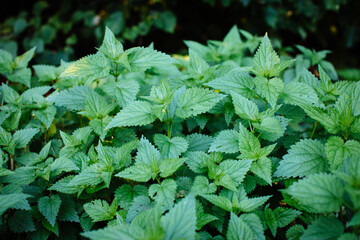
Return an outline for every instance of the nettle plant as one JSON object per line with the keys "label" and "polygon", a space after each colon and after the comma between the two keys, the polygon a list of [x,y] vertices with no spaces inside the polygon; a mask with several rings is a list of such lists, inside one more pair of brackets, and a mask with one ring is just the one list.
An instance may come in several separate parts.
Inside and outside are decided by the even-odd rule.
{"label": "nettle plant", "polygon": [[[208,46],[188,41],[190,59],[172,57],[148,47],[138,47],[125,50],[110,30],[106,29],[104,40],[97,53],[71,63],[62,62],[60,66],[33,65],[35,76],[27,66],[34,52],[30,51],[14,59],[6,51],[0,51],[0,71],[2,75],[0,125],[0,190],[1,235],[10,238],[52,239],[74,239],[80,236],[92,239],[291,239],[357,239],[360,229],[360,83],[353,81],[333,81],[319,64],[315,75],[306,68],[299,69],[299,65],[285,55],[281,60],[274,50],[267,35],[262,38],[261,43],[253,57],[249,57],[256,49],[259,38],[243,31],[246,41],[242,40],[238,29],[234,26],[223,41],[210,41]],[[284,81],[284,69],[292,70],[293,78]]]}

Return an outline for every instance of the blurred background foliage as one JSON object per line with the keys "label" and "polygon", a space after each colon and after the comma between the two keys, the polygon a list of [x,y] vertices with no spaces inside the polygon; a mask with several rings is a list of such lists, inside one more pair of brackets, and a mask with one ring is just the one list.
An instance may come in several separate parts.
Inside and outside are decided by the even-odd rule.
{"label": "blurred background foliage", "polygon": [[[360,68],[360,61],[357,54],[360,50],[359,44],[360,28],[360,1],[356,0],[201,0],[107,0],[103,1],[89,0],[75,0],[49,1],[16,1],[16,5],[12,4],[0,9],[0,48],[10,51],[14,56],[36,46],[35,64],[59,64],[61,59],[70,61],[94,52],[94,43],[99,46],[104,33],[105,26],[108,26],[123,43],[126,48],[142,45],[146,46],[154,42],[156,49],[169,53],[187,54],[183,40],[193,40],[205,44],[209,39],[220,40],[235,23],[240,28],[256,35],[263,36],[267,31],[280,52],[284,50],[289,51],[295,56],[301,54],[308,55],[310,59],[318,56],[312,49],[321,50],[328,49],[324,54],[328,54],[327,59],[334,63],[340,75],[358,77],[359,73],[351,68]],[[305,46],[307,51],[295,45]],[[322,59],[311,59],[315,62]]]}

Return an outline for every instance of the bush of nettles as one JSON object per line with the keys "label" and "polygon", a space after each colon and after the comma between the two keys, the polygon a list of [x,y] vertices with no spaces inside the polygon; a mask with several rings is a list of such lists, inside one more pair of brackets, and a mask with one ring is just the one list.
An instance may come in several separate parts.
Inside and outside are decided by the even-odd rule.
{"label": "bush of nettles", "polygon": [[294,58],[288,55],[277,56],[266,33],[262,39],[234,26],[222,41],[209,41],[206,46],[189,40],[185,42],[189,49],[189,56],[170,56],[155,50],[153,46],[125,49],[110,30],[106,29],[104,41],[95,54],[84,57],[74,62],[61,62],[60,66],[38,65],[28,66],[35,49],[16,57],[0,49],[0,71],[2,84],[0,88],[1,111],[0,116],[0,231],[3,238],[58,239],[88,238],[93,239],[272,239],[357,239],[360,231],[360,82],[339,80],[333,65],[325,60],[326,51],[315,52],[299,46],[301,53]]}

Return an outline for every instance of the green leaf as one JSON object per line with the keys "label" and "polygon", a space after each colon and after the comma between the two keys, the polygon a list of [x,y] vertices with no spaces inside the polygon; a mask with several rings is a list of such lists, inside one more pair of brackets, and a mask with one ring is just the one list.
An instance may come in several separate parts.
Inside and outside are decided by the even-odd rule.
{"label": "green leaf", "polygon": [[142,137],[137,147],[138,151],[135,159],[136,163],[144,163],[150,166],[151,164],[151,159],[155,158],[156,159],[158,163],[160,163],[161,157],[159,150],[154,147],[145,137]]}
{"label": "green leaf", "polygon": [[15,68],[25,68],[27,67],[29,62],[33,57],[36,47],[34,47],[27,51],[23,54],[15,58],[14,61]]}
{"label": "green leaf", "polygon": [[34,87],[30,89],[29,89],[22,93],[21,97],[22,101],[27,103],[31,103],[35,102],[38,98],[40,98],[48,92],[51,88],[50,86],[42,86],[40,87]]}
{"label": "green leaf", "polygon": [[105,29],[105,33],[103,42],[99,50],[102,53],[108,58],[117,61],[123,53],[123,47],[121,43],[115,37],[112,31],[107,27]]}
{"label": "green leaf", "polygon": [[28,129],[24,129],[16,131],[13,136],[13,140],[15,143],[15,148],[22,148],[26,146],[31,140],[39,131],[39,129],[33,128],[26,128]]}
{"label": "green leaf", "polygon": [[134,198],[134,199],[131,206],[130,207],[125,221],[129,223],[134,220],[134,218],[142,212],[143,212],[151,208],[152,206],[152,204],[149,198],[146,196],[141,195]]}
{"label": "green leaf", "polygon": [[75,86],[67,90],[62,91],[56,95],[49,97],[49,101],[53,102],[58,106],[65,107],[68,109],[75,111],[83,110],[85,109],[87,96],[91,94],[93,90],[89,87],[85,85],[81,86]]}
{"label": "green leaf", "polygon": [[138,47],[134,47],[136,48],[132,48],[125,51],[126,52],[128,56],[128,60],[130,67],[130,71],[133,72],[141,72],[146,70],[152,67],[156,67],[165,66],[171,64],[178,62],[177,61],[169,56],[161,52],[159,52],[150,48]]}
{"label": "green leaf", "polygon": [[210,194],[214,193],[216,191],[217,187],[214,183],[209,183],[209,181],[207,177],[203,176],[197,176],[194,181],[190,192],[195,196],[197,195]]}
{"label": "green leaf", "polygon": [[130,167],[129,167],[115,175],[115,176],[123,178],[125,178],[140,182],[145,182],[149,181],[152,177],[155,177],[153,172],[152,171],[150,166],[144,163],[138,163],[134,165]]}
{"label": "green leaf", "polygon": [[253,79],[249,74],[244,71],[240,69],[239,69],[223,76],[216,78],[208,83],[204,83],[204,85],[211,87],[214,89],[220,90],[222,92],[229,94],[230,94],[232,90],[233,92],[245,97],[249,98],[253,95],[252,91],[255,85]]}
{"label": "green leaf", "polygon": [[355,116],[356,116],[360,115],[360,86],[359,82],[357,82],[356,87],[353,88],[350,93],[352,106],[352,111],[354,115]]}
{"label": "green leaf", "polygon": [[303,226],[298,224],[295,225],[289,228],[286,232],[286,238],[290,240],[299,240],[302,235],[303,234],[305,230]]}
{"label": "green leaf", "polygon": [[102,86],[103,90],[110,96],[116,99],[116,100],[122,108],[123,107],[135,100],[140,88],[139,84],[136,80],[132,79],[119,79],[119,77],[117,82],[110,82],[110,81],[106,83]]}
{"label": "green leaf", "polygon": [[149,124],[156,120],[156,116],[153,114],[151,106],[148,102],[140,101],[135,101],[131,103],[130,103],[119,112],[113,119],[109,124],[106,129],[109,129],[114,127],[135,126],[141,126]]}
{"label": "green leaf", "polygon": [[73,180],[74,176],[68,176],[59,180],[49,188],[47,189],[51,190],[56,191],[67,194],[72,194],[82,190],[83,189],[81,186],[71,185],[70,184],[71,181]]}
{"label": "green leaf", "polygon": [[[255,210],[264,204],[271,196],[265,196],[261,197],[257,197],[251,198],[246,197],[240,200],[240,201],[237,206],[234,207],[237,209],[241,212],[251,212]],[[244,190],[242,194],[246,194]]]}
{"label": "green leaf", "polygon": [[12,55],[8,52],[2,49],[0,49],[0,73],[7,73],[12,72],[12,65],[13,59]]}
{"label": "green leaf", "polygon": [[85,104],[85,111],[82,111],[78,113],[85,116],[86,116],[90,118],[96,118],[100,119],[106,117],[108,113],[112,111],[114,109],[115,105],[113,104],[109,104],[106,100],[105,98],[93,91],[91,91],[91,92],[87,94]]}
{"label": "green leaf", "polygon": [[200,202],[196,201],[196,224],[197,230],[199,230],[205,225],[209,223],[218,219],[218,218],[210,214],[205,213],[203,208]]}
{"label": "green leaf", "polygon": [[38,204],[38,208],[39,210],[42,214],[49,222],[54,228],[56,221],[56,220],[60,207],[62,201],[61,200],[59,195],[54,195],[50,197],[45,196],[39,199]]}
{"label": "green leaf", "polygon": [[117,200],[117,201],[122,208],[127,209],[129,208],[134,198],[135,198],[138,196],[144,195],[146,196],[148,195],[148,191],[145,186],[140,185],[136,185],[133,187],[127,184],[124,184],[122,185],[116,189],[115,193],[115,197]]}
{"label": "green leaf", "polygon": [[115,164],[115,169],[119,169],[123,167],[131,157],[131,153],[136,147],[138,143],[138,140],[134,140],[123,145],[119,148],[117,148],[113,161],[114,166]]}
{"label": "green leaf", "polygon": [[185,158],[177,158],[173,159],[165,159],[161,162],[159,166],[160,174],[161,177],[165,178],[171,175],[179,169],[184,163],[187,159]]}
{"label": "green leaf", "polygon": [[254,239],[259,240],[265,240],[264,231],[264,229],[261,221],[257,215],[250,213],[246,214],[241,214],[241,215],[239,219],[249,226],[253,233],[254,237]]}
{"label": "green leaf", "polygon": [[239,126],[239,149],[241,154],[240,157],[242,159],[254,159],[254,160],[262,156],[260,155],[261,151],[261,146],[259,141],[255,136],[255,135],[248,131],[244,126],[240,125]]}
{"label": "green leaf", "polygon": [[188,146],[188,144],[185,138],[179,137],[174,137],[170,139],[166,136],[161,134],[155,134],[154,137],[154,141],[161,153],[163,159],[170,158],[168,159],[178,158],[181,154],[187,150]]}
{"label": "green leaf", "polygon": [[252,172],[256,175],[264,180],[270,185],[272,184],[272,164],[270,159],[266,157],[262,157],[262,158],[252,162],[250,170]]}
{"label": "green leaf", "polygon": [[306,240],[325,239],[336,239],[341,236],[344,231],[344,227],[340,221],[334,218],[332,218],[320,216],[319,219],[316,220],[310,225],[308,227],[300,238],[300,240]]}
{"label": "green leaf", "polygon": [[231,95],[235,110],[235,113],[240,117],[249,120],[256,120],[258,113],[259,115],[259,110],[256,104],[250,100],[244,97],[239,94],[232,91],[231,90]]}
{"label": "green leaf", "polygon": [[345,159],[348,157],[354,156],[359,153],[360,149],[360,143],[354,140],[349,140],[344,143],[343,139],[337,136],[331,136],[327,141],[325,149],[326,154],[329,161],[330,167],[330,169],[335,170],[344,163]]}
{"label": "green leaf", "polygon": [[89,55],[78,60],[69,66],[60,76],[60,78],[86,79],[86,81],[92,83],[92,81],[101,78],[107,77],[109,74],[111,68],[110,67],[107,59],[104,57],[98,54],[94,55]]}
{"label": "green leaf", "polygon": [[174,179],[165,179],[160,183],[162,184],[152,184],[149,188],[149,196],[153,199],[158,203],[162,205],[167,209],[171,208],[173,205],[175,198],[176,189],[177,185]]}
{"label": "green leaf", "polygon": [[185,90],[185,92],[179,96],[177,103],[177,108],[175,113],[178,117],[182,118],[186,118],[204,113],[208,111],[218,102],[225,97],[225,95],[219,94],[208,89],[198,88],[190,88]]}
{"label": "green leaf", "polygon": [[34,167],[19,167],[21,168],[17,168],[14,172],[14,174],[9,175],[3,178],[4,182],[10,183],[14,183],[20,185],[26,185],[31,183],[35,181],[36,178],[35,171]]}
{"label": "green leaf", "polygon": [[318,96],[314,89],[306,84],[301,82],[297,82],[293,81],[285,86],[283,93],[282,92],[281,97],[285,103],[295,105],[302,107],[309,105],[314,106],[319,106],[319,101]]}
{"label": "green leaf", "polygon": [[229,212],[233,211],[232,210],[232,203],[227,197],[214,195],[200,195],[210,202],[216,206],[221,208]]}
{"label": "green leaf", "polygon": [[342,203],[342,197],[344,190],[342,183],[333,175],[322,173],[317,173],[319,174],[314,174],[304,179],[300,180],[289,187],[286,191],[292,196],[300,201],[304,204],[310,206],[315,212],[322,213],[338,211],[339,208]]}
{"label": "green leaf", "polygon": [[11,133],[10,133],[5,130],[0,126],[0,145],[3,146],[8,146],[10,143],[12,138]]}
{"label": "green leaf", "polygon": [[46,109],[34,111],[34,113],[35,117],[41,121],[46,127],[48,130],[51,124],[54,120],[56,112],[56,107],[54,106],[48,106]]}
{"label": "green leaf", "polygon": [[353,216],[349,222],[347,223],[347,227],[352,226],[356,226],[360,225],[360,211],[357,211]]}
{"label": "green leaf", "polygon": [[264,210],[264,216],[266,224],[269,228],[273,236],[275,237],[277,232],[277,227],[278,229],[276,218],[273,210],[269,208],[269,205],[267,205]]}
{"label": "green leaf", "polygon": [[161,218],[161,224],[165,232],[164,240],[177,239],[195,240],[196,222],[195,197],[191,196],[188,196],[174,206],[166,215]]}
{"label": "green leaf", "polygon": [[258,76],[254,78],[255,86],[256,84],[256,89],[262,97],[263,97],[269,102],[272,107],[276,106],[277,100],[280,94],[284,89],[285,86],[283,80],[279,78],[272,78],[268,80],[267,78],[260,76]]}
{"label": "green leaf", "polygon": [[90,216],[94,223],[95,222],[104,221],[113,219],[114,218],[116,213],[117,207],[118,206],[116,201],[115,199],[111,205],[110,205],[104,200],[97,199],[83,205],[85,212]]}
{"label": "green leaf", "polygon": [[127,240],[140,240],[145,238],[145,230],[140,227],[136,225],[123,225],[117,226],[118,225],[88,232],[82,233],[82,235],[93,240],[116,240],[120,239]]}
{"label": "green leaf", "polygon": [[310,174],[322,172],[327,169],[327,163],[325,151],[325,146],[318,140],[307,139],[303,139],[298,142],[290,147],[288,154],[284,155],[283,160],[281,160],[279,165],[274,175],[278,177],[283,177],[287,178],[294,177],[300,177],[309,176]]}
{"label": "green leaf", "polygon": [[200,151],[207,152],[213,140],[213,139],[211,136],[195,133],[189,135],[188,136],[187,134],[186,139],[188,143],[188,147],[187,152],[196,151]]}
{"label": "green leaf", "polygon": [[188,71],[192,74],[190,75],[194,75],[198,78],[202,78],[200,77],[207,73],[208,68],[209,70],[209,65],[195,52],[193,50],[189,49],[189,62]]}
{"label": "green leaf", "polygon": [[15,70],[13,74],[7,76],[8,80],[13,81],[11,82],[16,82],[21,83],[28,87],[30,87],[31,83],[31,78],[32,72],[31,74],[31,69],[27,68],[22,68]]}
{"label": "green leaf", "polygon": [[228,228],[227,232],[226,237],[228,240],[242,240],[255,239],[254,235],[251,229],[241,218],[237,217],[234,213],[230,213],[230,219]]}
{"label": "green leaf", "polygon": [[218,152],[231,153],[235,153],[239,151],[239,135],[238,131],[226,129],[228,130],[224,130],[220,131],[213,141],[210,147],[209,152]]}
{"label": "green leaf", "polygon": [[64,195],[60,197],[62,201],[61,206],[59,210],[58,218],[60,221],[79,222],[81,222],[80,221],[76,208],[74,200],[68,195]]}
{"label": "green leaf", "polygon": [[177,19],[173,12],[169,11],[162,11],[164,12],[160,12],[159,15],[156,16],[154,20],[155,20],[154,23],[156,27],[165,31],[169,33],[174,33],[175,28]]}
{"label": "green leaf", "polygon": [[326,113],[322,108],[310,106],[311,105],[306,105],[308,106],[301,106],[304,111],[308,114],[308,116],[322,124],[326,130],[328,132],[332,134],[336,134],[338,133],[340,129],[339,124],[339,115],[333,112],[334,113]]}
{"label": "green leaf", "polygon": [[89,125],[97,135],[99,135],[101,140],[103,140],[106,136],[109,131],[110,130],[105,130],[106,126],[111,122],[112,118],[113,117],[106,117],[102,119],[91,119],[89,123]]}
{"label": "green leaf", "polygon": [[252,160],[225,160],[220,163],[219,168],[226,172],[234,182],[236,186],[240,185],[243,181],[248,171],[249,171]]}
{"label": "green leaf", "polygon": [[25,194],[21,193],[17,193],[5,194],[2,193],[0,196],[0,216],[7,210],[10,208],[12,209],[16,209],[29,210],[31,209],[29,204],[26,198],[30,197],[30,195]]}
{"label": "green leaf", "polygon": [[292,222],[296,218],[301,214],[301,212],[293,209],[287,208],[278,207],[272,212],[274,213],[277,225],[277,227],[281,228],[286,226]]}
{"label": "green leaf", "polygon": [[29,211],[16,211],[13,216],[9,218],[9,222],[8,223],[10,228],[12,232],[18,233],[29,232],[35,231],[35,225],[33,221],[32,217]]}
{"label": "green leaf", "polygon": [[266,33],[262,40],[260,45],[254,56],[254,65],[253,70],[256,75],[265,76],[263,77],[269,78],[273,77],[279,74],[283,69],[287,67],[291,63],[288,63],[284,65],[280,64],[280,59],[272,47],[271,43]]}
{"label": "green leaf", "polygon": [[47,65],[34,65],[33,68],[37,77],[38,77],[40,82],[45,82],[55,80],[58,78],[58,70],[55,66]]}
{"label": "green leaf", "polygon": [[20,96],[19,95],[14,89],[3,83],[1,86],[1,88],[4,100],[8,103],[16,103]]}
{"label": "green leaf", "polygon": [[285,131],[286,127],[283,129],[280,122],[281,117],[264,117],[266,118],[262,118],[260,124],[256,123],[253,123],[254,128],[255,128],[261,133],[261,137],[266,140],[270,141],[274,141],[278,139],[283,136]]}
{"label": "green leaf", "polygon": [[74,162],[69,159],[62,157],[58,158],[51,164],[51,171],[53,176],[56,176],[62,173],[63,172],[69,172],[77,170],[79,170],[79,169],[75,164]]}

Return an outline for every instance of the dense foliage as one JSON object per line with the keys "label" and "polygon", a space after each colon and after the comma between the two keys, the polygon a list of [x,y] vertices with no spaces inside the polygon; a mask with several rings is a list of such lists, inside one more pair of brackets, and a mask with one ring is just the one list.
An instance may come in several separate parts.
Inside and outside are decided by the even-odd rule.
{"label": "dense foliage", "polygon": [[125,49],[110,30],[106,28],[104,40],[96,53],[72,62],[62,62],[60,66],[33,65],[34,75],[28,65],[34,54],[34,48],[15,58],[8,51],[0,50],[0,72],[5,83],[0,86],[1,109],[0,118],[0,190],[1,236],[9,239],[29,237],[33,239],[74,239],[80,236],[92,239],[299,239],[357,239],[360,229],[360,81],[339,80],[333,65],[325,60],[326,51],[315,52],[299,46],[302,53],[294,58],[285,55],[280,58],[273,48],[267,34],[261,39],[234,26],[222,41],[209,41],[206,46],[189,40],[185,42],[189,49],[189,56],[170,56],[154,50],[153,46]]}

